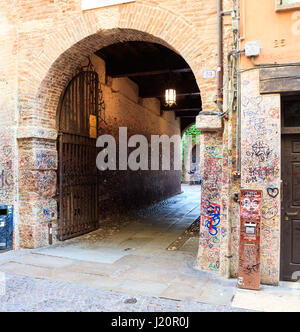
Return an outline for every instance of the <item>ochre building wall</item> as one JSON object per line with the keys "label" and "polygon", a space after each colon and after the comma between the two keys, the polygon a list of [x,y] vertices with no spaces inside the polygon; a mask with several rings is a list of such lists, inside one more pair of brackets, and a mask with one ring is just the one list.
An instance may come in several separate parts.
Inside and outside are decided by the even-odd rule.
{"label": "ochre building wall", "polygon": [[[297,9],[281,11],[276,11],[276,2],[280,0],[240,0],[241,12],[241,49],[243,49],[246,42],[259,40],[262,48],[260,57],[255,60],[259,63],[276,63],[299,62],[300,42],[300,5],[298,11]],[[251,60],[245,57],[241,57],[241,68],[253,67],[252,66]]]}

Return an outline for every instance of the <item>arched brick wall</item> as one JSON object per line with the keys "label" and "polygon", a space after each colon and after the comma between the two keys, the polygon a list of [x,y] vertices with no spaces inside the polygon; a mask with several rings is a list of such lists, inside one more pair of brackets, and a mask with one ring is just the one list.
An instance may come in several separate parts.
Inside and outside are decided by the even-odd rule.
{"label": "arched brick wall", "polygon": [[[27,66],[21,73],[21,79],[19,83],[19,95],[20,127],[38,125],[47,128],[54,128],[54,118],[56,107],[61,91],[72,76],[76,67],[82,62],[84,58],[99,49],[115,42],[131,40],[139,40],[156,42],[172,49],[177,52],[187,61],[194,73],[202,94],[204,108],[211,108],[211,98],[205,98],[209,89],[206,81],[204,85],[200,76],[202,68],[200,59],[207,56],[202,53],[214,47],[212,40],[202,39],[198,29],[184,18],[168,10],[163,9],[157,6],[152,6],[141,4],[133,4],[129,6],[124,6],[114,17],[106,17],[102,11],[88,11],[74,18],[66,20],[64,28],[54,31],[45,38],[41,49],[37,50],[36,54],[32,54],[30,62],[21,63],[27,59],[20,59],[20,67]],[[212,79],[211,83],[212,87],[216,83]],[[211,51],[207,54],[211,56]]]}
{"label": "arched brick wall", "polygon": [[[19,150],[19,196],[20,216],[19,231],[16,237],[17,242],[21,247],[30,248],[42,246],[48,244],[48,223],[52,222],[55,230],[55,220],[57,219],[56,186],[57,153],[56,148],[56,114],[58,102],[62,92],[78,67],[93,52],[113,43],[132,40],[156,42],[170,48],[181,55],[190,66],[194,73],[201,91],[204,109],[211,107],[211,101],[208,97],[215,89],[215,80],[202,84],[201,73],[203,62],[208,61],[214,65],[216,61],[212,56],[214,52],[214,43],[210,40],[201,38],[201,30],[183,16],[168,9],[141,3],[135,3],[115,9],[87,11],[65,19],[64,27],[55,29],[40,42],[40,48],[32,49],[30,59],[26,57],[19,58],[19,79],[18,90],[19,100],[18,104],[19,114],[18,140]],[[210,56],[209,60],[198,60],[204,57],[203,52],[210,50]]]}

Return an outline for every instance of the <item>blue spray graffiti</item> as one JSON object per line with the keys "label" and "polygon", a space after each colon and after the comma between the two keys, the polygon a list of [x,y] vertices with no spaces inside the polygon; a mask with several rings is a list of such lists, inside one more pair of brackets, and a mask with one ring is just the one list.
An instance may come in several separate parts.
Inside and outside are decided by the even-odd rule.
{"label": "blue spray graffiti", "polygon": [[210,203],[210,201],[208,200],[202,200],[202,221],[204,226],[209,229],[209,234],[212,236],[217,236],[218,234],[218,227],[217,227],[220,223],[221,220],[220,215],[220,206],[216,204]]}

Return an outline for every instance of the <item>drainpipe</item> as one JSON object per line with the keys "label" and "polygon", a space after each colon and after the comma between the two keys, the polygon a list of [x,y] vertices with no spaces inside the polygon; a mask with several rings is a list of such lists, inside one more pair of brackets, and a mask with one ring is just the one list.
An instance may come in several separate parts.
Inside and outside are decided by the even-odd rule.
{"label": "drainpipe", "polygon": [[217,47],[218,49],[217,80],[217,104],[219,109],[222,114],[223,110],[223,70],[224,72],[223,63],[223,11],[223,0],[217,0],[217,4],[218,34],[218,43]]}
{"label": "drainpipe", "polygon": [[241,174],[241,76],[239,70],[240,58],[239,60],[240,53],[244,52],[240,50],[240,14],[239,1],[235,0],[236,9],[237,29],[237,44],[236,48],[238,53],[237,54],[237,65],[236,63],[237,69],[237,109],[236,130],[236,167],[235,176],[239,178]]}

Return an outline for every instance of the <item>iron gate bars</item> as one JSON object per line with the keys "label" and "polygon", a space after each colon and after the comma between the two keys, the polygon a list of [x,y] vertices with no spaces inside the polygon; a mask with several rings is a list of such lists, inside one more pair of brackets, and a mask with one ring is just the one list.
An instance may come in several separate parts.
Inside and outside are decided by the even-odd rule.
{"label": "iron gate bars", "polygon": [[58,179],[58,190],[59,198],[58,211],[59,215],[58,226],[58,237],[61,241],[81,235],[97,229],[98,225],[98,180],[96,164],[97,151],[96,146],[98,109],[99,87],[99,82],[98,75],[95,71],[82,69],[70,82],[64,93],[59,112],[59,131],[58,150],[59,156]]}

